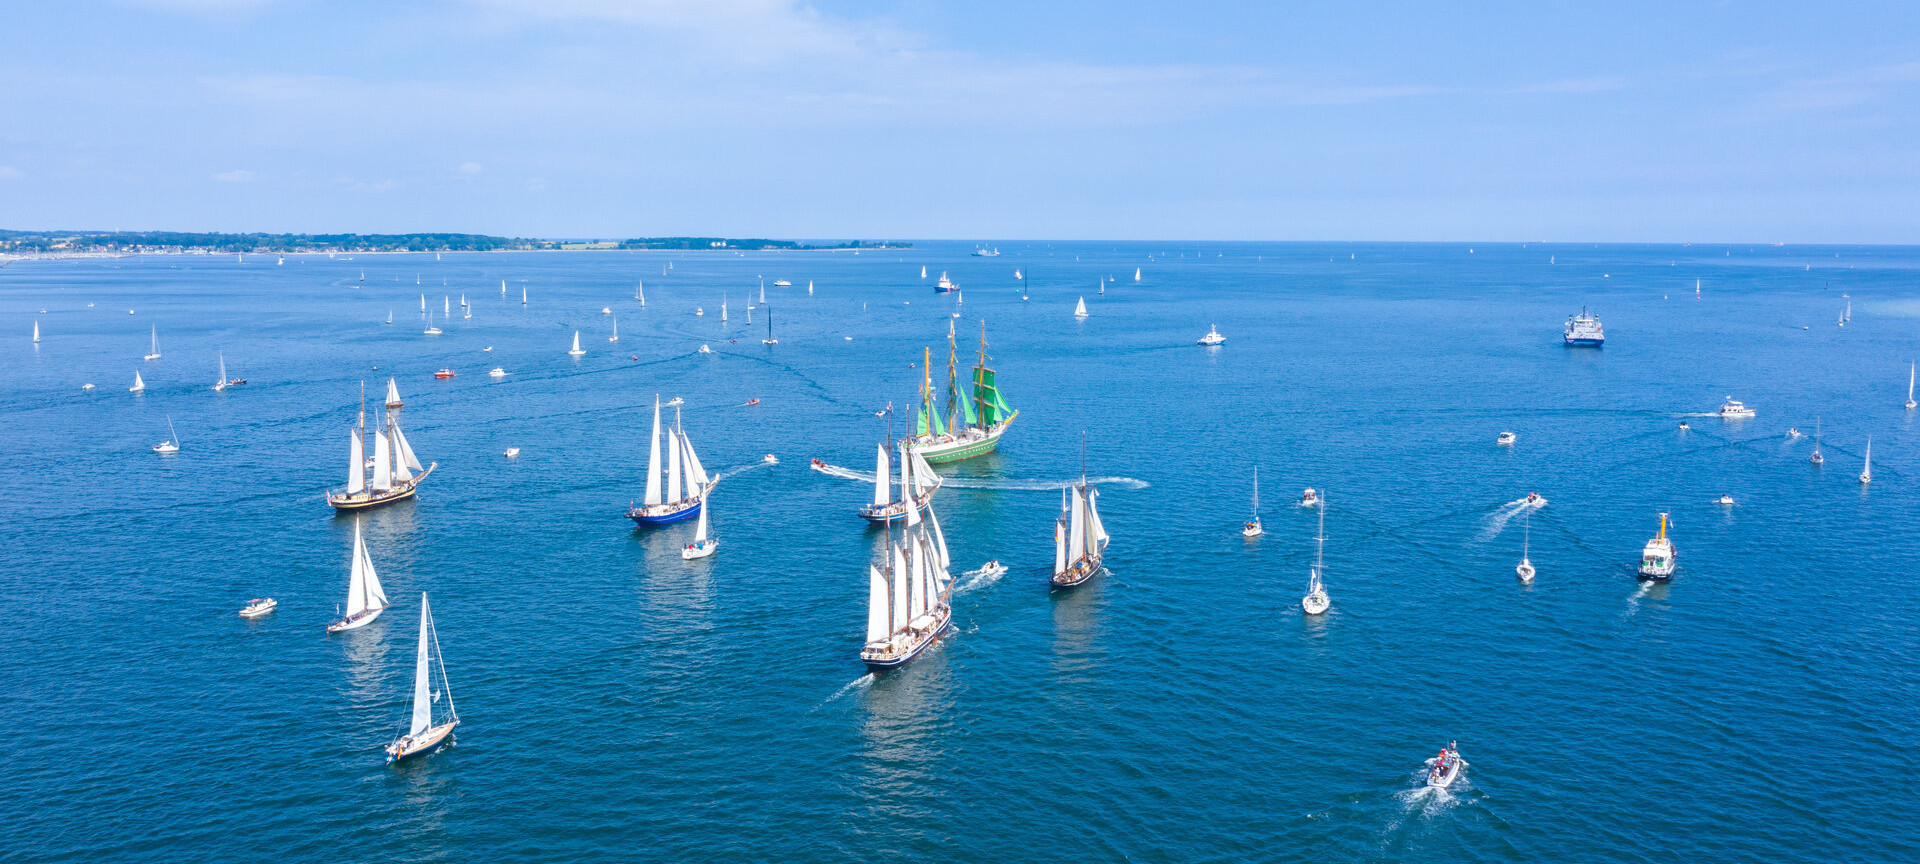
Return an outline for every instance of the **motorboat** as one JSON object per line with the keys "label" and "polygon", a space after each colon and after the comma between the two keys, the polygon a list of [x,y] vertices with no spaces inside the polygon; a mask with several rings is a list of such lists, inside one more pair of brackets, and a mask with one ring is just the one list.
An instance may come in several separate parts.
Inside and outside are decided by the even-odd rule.
{"label": "motorboat", "polygon": [[947,273],[943,271],[937,281],[934,290],[938,293],[947,293],[953,291],[958,286],[949,277]]}
{"label": "motorboat", "polygon": [[1791,427],[1786,434],[1789,439],[1797,439],[1805,436],[1799,431],[1796,427]]}
{"label": "motorboat", "polygon": [[1663,581],[1670,580],[1676,568],[1677,553],[1667,535],[1668,513],[1662,512],[1659,533],[1645,545],[1641,562],[1638,569],[1639,577],[1644,580]]}
{"label": "motorboat", "polygon": [[1564,328],[1564,344],[1571,346],[1587,346],[1598,347],[1604,344],[1604,330],[1598,318],[1584,309],[1578,316],[1570,316]]}
{"label": "motorboat", "polygon": [[1319,494],[1312,488],[1310,487],[1305,489],[1299,503],[1300,506],[1309,508],[1318,506],[1320,502]]}
{"label": "motorboat", "polygon": [[1756,414],[1754,409],[1728,397],[1727,401],[1721,407],[1718,412],[1719,417],[1724,420],[1753,418]]}
{"label": "motorboat", "polygon": [[1681,421],[1678,427],[1680,431],[1690,431],[1690,424],[1685,421]]}
{"label": "motorboat", "polygon": [[606,315],[610,315],[611,313],[610,307],[603,307],[601,314]]}
{"label": "motorboat", "polygon": [[1727,494],[1723,494],[1717,499],[1715,503],[1722,506],[1735,506],[1735,501]]}
{"label": "motorboat", "polygon": [[488,373],[491,378],[504,378],[508,373],[501,367],[495,367]]}
{"label": "motorboat", "polygon": [[1522,502],[1523,506],[1534,507],[1539,507],[1544,506],[1548,503],[1546,499],[1534,492],[1530,492]]}
{"label": "motorboat", "polygon": [[239,617],[251,619],[262,617],[273,612],[277,607],[277,602],[273,597],[251,599],[247,605],[238,613]]}
{"label": "motorboat", "polygon": [[774,454],[768,453],[763,458],[763,463],[771,465],[776,465],[780,464],[778,459]]}
{"label": "motorboat", "polygon": [[505,458],[516,459],[520,452],[520,448],[516,447],[510,447],[505,450],[504,453]]}
{"label": "motorboat", "polygon": [[709,346],[704,343],[700,348],[698,353],[705,354],[711,354],[712,352]]}
{"label": "motorboat", "polygon": [[1200,338],[1197,343],[1203,346],[1211,347],[1223,344],[1227,340],[1224,336],[1218,333],[1216,328],[1212,325],[1210,325],[1209,333]]}
{"label": "motorboat", "polygon": [[784,279],[777,279],[773,284],[774,287],[791,287],[792,284],[790,280]]}
{"label": "motorboat", "polygon": [[437,379],[449,379],[455,376],[455,372],[449,368],[443,368],[435,372],[433,376]]}
{"label": "motorboat", "polygon": [[1512,445],[1517,441],[1517,436],[1513,433],[1509,431],[1502,431],[1497,437],[1495,442],[1499,445]]}
{"label": "motorboat", "polygon": [[1442,749],[1439,754],[1428,762],[1429,768],[1426,780],[1426,785],[1434,788],[1445,789],[1458,779],[1467,764],[1458,751],[1456,742],[1450,742],[1448,746]]}

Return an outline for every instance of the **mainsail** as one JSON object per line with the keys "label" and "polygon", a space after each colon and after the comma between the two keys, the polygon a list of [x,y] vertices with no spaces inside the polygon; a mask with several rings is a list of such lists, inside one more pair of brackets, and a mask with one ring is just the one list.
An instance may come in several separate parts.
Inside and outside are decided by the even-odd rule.
{"label": "mainsail", "polygon": [[430,728],[432,713],[431,679],[429,653],[430,629],[430,614],[427,595],[423,591],[413,704],[409,735],[418,735]]}
{"label": "mainsail", "polygon": [[654,409],[650,451],[647,472],[647,481],[644,502],[648,505],[657,505],[663,503],[661,492],[659,468],[660,456],[660,421],[659,398],[656,394],[656,402]]}

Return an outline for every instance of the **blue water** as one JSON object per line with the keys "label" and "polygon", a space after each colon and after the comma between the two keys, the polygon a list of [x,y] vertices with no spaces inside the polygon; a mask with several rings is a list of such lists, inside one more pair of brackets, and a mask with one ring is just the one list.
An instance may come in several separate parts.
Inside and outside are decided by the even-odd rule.
{"label": "blue water", "polygon": [[[1906,794],[1920,753],[1916,417],[1900,407],[1920,328],[1919,248],[1006,243],[999,259],[970,258],[959,243],[868,253],[592,253],[120,259],[14,263],[0,269],[0,465],[0,591],[11,601],[0,673],[0,858],[28,861],[488,860],[1423,861],[1910,860],[1920,853]],[[942,354],[952,304],[918,276],[921,264],[963,283],[962,363],[984,317],[1006,397],[1022,412],[997,455],[957,464],[937,503],[959,572],[999,558],[1008,573],[961,576],[954,635],[905,670],[871,679],[859,663],[866,562],[882,538],[853,515],[869,490],[808,469],[810,457],[868,471],[882,407],[912,400],[923,346]],[[352,530],[320,497],[340,476],[363,381],[374,398],[397,375],[414,448],[440,465],[416,500],[364,516],[370,551],[396,607],[363,631],[324,636],[344,593]],[[724,479],[712,498],[719,555],[690,565],[677,556],[692,524],[637,532],[622,514],[639,493],[654,394],[684,397],[687,433]],[[419,596],[428,591],[463,723],[457,748],[392,768],[379,753],[406,718]],[[1071,594],[1045,590],[1059,483],[1080,474],[1081,431],[1113,541],[1108,575]],[[1297,606],[1313,553],[1313,515],[1291,502],[1308,485],[1327,490],[1329,616],[1307,621]],[[1670,586],[1641,587],[1631,571],[1662,510],[1671,512],[1681,570]],[[1423,791],[1420,763],[1454,739],[1471,765],[1450,793]],[[1606,322],[1604,349],[1564,349],[1559,325],[1585,305]],[[743,310],[760,274],[798,287],[770,289],[779,345]],[[1532,518],[1533,587],[1515,580],[1525,492],[1550,499]],[[418,294],[457,300],[444,336],[421,336]],[[1241,539],[1253,466],[1260,465],[1267,536]],[[1703,416],[1730,395],[1759,409],[1744,423]],[[282,604],[256,623],[233,615],[248,597]],[[246,386],[213,393],[217,351]],[[1828,465],[1811,467],[1809,433],[1819,416]],[[154,455],[171,415],[185,452]],[[1218,351],[1192,345],[1212,323],[1230,338]],[[1875,483],[1854,480],[1871,434]],[[1029,271],[1032,302],[1020,302],[1013,268]],[[152,324],[165,357],[143,363]]]}

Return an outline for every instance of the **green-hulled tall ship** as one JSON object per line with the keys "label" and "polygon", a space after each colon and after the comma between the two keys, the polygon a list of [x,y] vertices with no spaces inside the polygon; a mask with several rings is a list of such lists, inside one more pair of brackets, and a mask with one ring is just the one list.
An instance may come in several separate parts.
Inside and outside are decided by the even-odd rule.
{"label": "green-hulled tall ship", "polygon": [[930,350],[924,355],[921,399],[917,414],[915,435],[906,440],[907,446],[931,464],[963,460],[994,451],[1001,436],[1019,414],[1007,404],[997,387],[995,371],[987,366],[985,326],[982,321],[978,363],[973,368],[971,397],[962,394],[957,377],[957,348],[951,328],[949,334],[949,380],[944,414],[937,407],[931,379]]}

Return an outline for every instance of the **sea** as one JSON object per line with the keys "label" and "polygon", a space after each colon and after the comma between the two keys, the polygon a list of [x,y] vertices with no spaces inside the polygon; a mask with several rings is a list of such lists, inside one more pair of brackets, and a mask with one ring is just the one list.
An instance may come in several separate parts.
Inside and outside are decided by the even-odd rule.
{"label": "sea", "polygon": [[[866,250],[158,256],[15,261],[0,268],[1,547],[0,860],[29,862],[582,861],[1910,861],[1920,856],[1909,796],[1920,759],[1920,413],[1902,407],[1920,344],[1920,248],[1859,246],[1101,242],[1000,242],[993,258],[960,241]],[[905,431],[929,371],[935,393],[979,360],[983,325],[989,363],[1018,416],[995,454],[948,465],[934,504],[953,555],[955,631],[908,667],[875,676],[860,664],[868,568],[887,540],[859,518],[878,441]],[[684,399],[679,421],[710,472],[714,558],[682,561],[692,522],[637,530],[624,513],[643,493],[654,399]],[[405,400],[400,422],[431,475],[413,501],[347,517],[328,507],[363,401],[376,417],[389,379]],[[421,602],[429,595],[459,727],[455,747],[389,767],[381,751],[408,721]],[[1083,478],[1100,489],[1108,572],[1075,591],[1047,589],[1062,488]],[[346,590],[356,522],[393,606],[371,627],[328,637]],[[1665,512],[1680,565],[1670,584],[1637,582],[1634,567]],[[1297,503],[1308,486],[1324,494],[1326,615],[1301,611],[1321,513]],[[1453,741],[1469,765],[1449,790],[1427,789],[1423,763]],[[1604,322],[1604,348],[1563,346],[1563,324],[1585,308]],[[1257,468],[1264,537],[1244,539]],[[279,610],[251,622],[235,612],[269,595]],[[1757,409],[1751,420],[1714,415],[1729,397]],[[214,392],[220,358],[242,385]],[[1539,568],[1531,586],[1514,576],[1523,554]]]}

